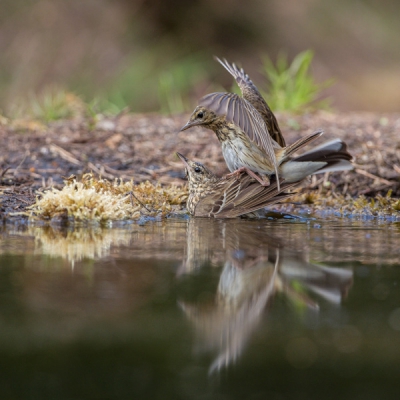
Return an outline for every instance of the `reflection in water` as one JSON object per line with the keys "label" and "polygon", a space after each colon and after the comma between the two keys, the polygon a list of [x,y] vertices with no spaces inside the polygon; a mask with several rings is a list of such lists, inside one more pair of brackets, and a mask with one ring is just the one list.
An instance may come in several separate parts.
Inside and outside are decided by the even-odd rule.
{"label": "reflection in water", "polygon": [[[111,261],[112,266],[118,258],[118,267],[102,268],[92,262],[86,263],[84,275],[90,278],[85,289],[77,285],[78,274],[74,279],[63,276],[59,278],[59,284],[43,296],[31,277],[25,293],[26,302],[32,308],[40,309],[53,307],[59,310],[75,310],[83,315],[89,304],[89,290],[93,298],[100,297],[108,300],[93,315],[106,315],[106,311],[116,314],[134,308],[143,301],[143,295],[150,287],[156,287],[159,273],[147,260],[176,261],[184,257],[184,261],[177,263],[176,276],[178,284],[183,278],[192,276],[194,280],[202,269],[209,265],[219,276],[212,296],[201,297],[200,301],[187,300],[178,295],[178,303],[195,327],[204,348],[216,350],[218,354],[211,366],[210,371],[218,370],[234,361],[241,353],[245,345],[262,320],[262,316],[276,294],[283,294],[300,310],[308,309],[319,312],[319,297],[338,305],[346,295],[352,283],[353,275],[352,270],[312,264],[308,261],[309,239],[304,236],[304,227],[300,234],[295,234],[295,227],[291,227],[291,236],[284,239],[285,230],[271,232],[271,226],[264,222],[239,220],[215,221],[202,219],[143,225],[133,225],[126,229],[79,228],[74,230],[51,227],[39,228],[29,227],[23,232],[13,231],[14,254],[28,253],[62,259],[64,264],[73,268],[75,264],[82,273],[83,260]],[[14,239],[21,235],[33,237],[34,247],[25,239]],[[31,267],[47,266],[46,262],[36,262]],[[204,291],[204,286],[199,286],[200,293]]]}
{"label": "reflection in water", "polygon": [[[84,259],[100,259],[109,256],[111,247],[118,246],[128,245],[131,239],[131,236],[114,229],[104,229],[100,227],[77,227],[73,229],[69,228],[53,226],[48,226],[41,228],[29,225],[25,231],[10,231],[10,235],[20,235],[26,237],[34,237],[34,254],[40,255],[43,254],[53,257],[60,257],[64,259],[73,267],[76,262],[80,262]],[[16,253],[25,254],[27,249],[25,245],[21,245]]]}
{"label": "reflection in water", "polygon": [[[11,230],[7,232],[7,237],[12,237],[13,247],[12,254],[29,254],[44,255],[65,260],[67,264],[72,267],[83,260],[103,260],[109,257],[122,256],[129,249],[128,257],[141,259],[152,258],[163,260],[167,258],[177,250],[180,254],[186,244],[185,233],[185,220],[175,226],[172,222],[167,229],[163,224],[151,223],[141,226],[134,224],[123,228],[115,229],[103,228],[98,226],[69,228],[56,226],[36,227],[31,225],[22,230]],[[0,254],[9,249],[9,242],[6,240],[0,243]],[[25,239],[31,236],[34,240],[34,246]],[[20,236],[20,244],[15,244]]]}
{"label": "reflection in water", "polygon": [[[397,364],[400,357],[400,295],[398,290],[400,258],[398,225],[337,221],[243,221],[184,220],[179,218],[142,225],[134,224],[115,229],[63,229],[55,227],[22,227],[0,225],[0,349],[2,398],[160,398],[170,399],[225,398],[325,398],[327,386],[332,388],[331,398],[351,399],[355,397],[376,398],[389,387],[398,392]],[[206,372],[225,371],[218,378],[208,380]],[[223,368],[236,360],[235,368]],[[354,267],[354,287],[352,270],[343,267]],[[345,303],[340,304],[352,287]]]}
{"label": "reflection in water", "polygon": [[112,230],[106,232],[99,228],[87,229],[79,228],[72,230],[58,230],[53,228],[49,228],[43,231],[33,230],[37,246],[36,247],[38,253],[43,253],[55,257],[62,257],[71,263],[71,266],[85,258],[90,259],[100,259],[108,256],[110,251],[111,245],[116,246],[127,245],[129,242],[129,237],[124,236]]}
{"label": "reflection in water", "polygon": [[[123,229],[82,228],[70,229],[28,227],[23,231],[9,231],[0,244],[0,254],[13,244],[12,254],[50,255],[58,261],[51,265],[44,258],[26,266],[38,270],[34,280],[26,270],[25,300],[31,309],[73,310],[85,316],[90,308],[93,315],[120,315],[149,301],[148,290],[155,290],[168,276],[165,269],[156,265],[175,267],[175,281],[178,286],[186,277],[198,282],[199,292],[204,293],[204,282],[197,279],[202,270],[209,268],[212,274],[206,273],[206,279],[218,275],[212,294],[194,300],[178,294],[178,304],[195,328],[203,349],[212,349],[218,353],[209,370],[217,370],[232,363],[242,352],[244,347],[272,307],[272,299],[282,295],[295,305],[296,310],[318,312],[322,300],[339,305],[351,286],[354,273],[349,269],[320,265],[308,260],[335,262],[342,259],[361,262],[398,263],[397,231],[393,229],[383,231],[372,225],[368,230],[355,228],[344,231],[337,225],[318,228],[304,224],[282,224],[265,221],[189,219],[151,223],[144,226],[132,225]],[[52,283],[52,290],[41,292],[40,279],[47,279],[38,272],[62,266],[74,267],[74,278],[64,274]],[[376,296],[381,297],[386,294],[377,285]],[[97,305],[92,311],[89,292]],[[81,279],[86,284],[79,287],[77,279]]]}
{"label": "reflection in water", "polygon": [[[223,399],[264,398],[326,398],[326,387],[332,388],[330,398],[377,398],[388,389],[398,392],[398,362],[400,358],[399,225],[338,220],[334,221],[217,221],[202,219],[183,220],[177,218],[143,225],[133,224],[119,228],[65,229],[53,227],[24,227],[0,225],[0,383],[2,398],[40,398],[47,399],[104,398]],[[220,371],[225,372],[208,380],[207,371]]]}
{"label": "reflection in water", "polygon": [[190,220],[188,224],[188,236],[186,258],[178,272],[178,276],[193,273],[206,264],[223,265],[214,300],[195,303],[181,300],[180,305],[188,317],[193,323],[205,347],[209,349],[217,349],[218,355],[210,367],[210,373],[228,365],[240,355],[245,344],[256,329],[261,320],[262,313],[276,294],[282,293],[302,309],[307,308],[318,311],[319,303],[311,297],[311,293],[321,297],[334,304],[339,304],[346,295],[353,281],[353,272],[349,269],[331,267],[312,264],[306,261],[307,255],[284,248],[280,240],[269,235],[263,227],[241,221],[221,221],[217,224],[210,225],[206,220]]}

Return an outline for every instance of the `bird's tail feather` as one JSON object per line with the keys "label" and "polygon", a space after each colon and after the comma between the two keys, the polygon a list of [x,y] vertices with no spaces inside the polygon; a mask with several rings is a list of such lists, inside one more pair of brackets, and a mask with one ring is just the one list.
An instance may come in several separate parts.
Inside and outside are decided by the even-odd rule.
{"label": "bird's tail feather", "polygon": [[298,157],[294,158],[295,161],[326,161],[327,159],[338,158],[350,161],[352,157],[348,152],[346,143],[339,139],[335,139],[328,142],[322,144],[314,148]]}
{"label": "bird's tail feather", "polygon": [[334,139],[315,148],[283,164],[281,168],[283,172],[282,176],[289,182],[300,180],[309,175],[326,172],[341,171],[354,169],[351,162],[352,156],[348,153],[346,144],[339,139]]}
{"label": "bird's tail feather", "polygon": [[300,156],[295,158],[293,161],[324,162],[328,164],[317,171],[319,173],[333,171],[349,170],[353,168],[351,163],[352,157],[348,152],[346,143],[339,139],[335,139],[325,143],[305,153]]}
{"label": "bird's tail feather", "polygon": [[292,144],[287,146],[283,149],[284,153],[282,160],[283,160],[290,157],[291,156],[297,151],[305,146],[318,138],[323,134],[323,130],[319,130],[303,138],[301,138]]}

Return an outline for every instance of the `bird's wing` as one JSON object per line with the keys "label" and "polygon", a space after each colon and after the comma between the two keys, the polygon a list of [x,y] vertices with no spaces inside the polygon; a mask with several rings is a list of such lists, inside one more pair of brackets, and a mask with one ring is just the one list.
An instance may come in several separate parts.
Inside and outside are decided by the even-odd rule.
{"label": "bird's wing", "polygon": [[231,207],[227,207],[220,214],[215,216],[221,218],[230,218],[235,217],[255,211],[259,210],[267,206],[281,201],[289,197],[293,196],[293,193],[286,193],[285,191],[299,183],[287,183],[281,182],[281,190],[278,189],[275,181],[269,187],[261,186],[258,182],[252,181],[247,188],[246,188],[239,193]]}
{"label": "bird's wing", "polygon": [[195,216],[202,217],[229,218],[233,218],[258,210],[267,206],[278,202],[293,195],[294,194],[282,192],[299,183],[289,183],[281,182],[281,190],[278,189],[275,181],[268,187],[263,186],[246,174],[242,174],[239,178],[232,177],[228,179],[222,179],[216,187],[213,193],[201,199],[195,209]]}
{"label": "bird's wing", "polygon": [[276,174],[277,179],[279,179],[278,172],[278,167],[274,149],[274,142],[268,132],[267,126],[259,113],[248,101],[233,93],[221,93],[217,92],[206,95],[200,100],[199,105],[204,106],[220,116],[224,115],[227,121],[236,124],[246,134],[248,138],[262,149],[270,159]]}
{"label": "bird's wing", "polygon": [[245,181],[241,181],[233,177],[229,179],[223,179],[216,185],[212,194],[206,196],[200,200],[196,206],[195,211],[195,216],[205,217],[206,216],[208,217],[218,215],[226,209],[231,208],[234,203],[234,201],[239,194],[242,187],[244,187],[246,183]]}
{"label": "bird's wing", "polygon": [[275,116],[264,99],[261,95],[256,86],[242,68],[240,69],[234,64],[229,64],[226,59],[222,60],[217,57],[214,57],[235,79],[242,93],[244,99],[251,103],[255,109],[259,112],[268,128],[268,131],[274,141],[278,143],[281,147],[285,147],[286,144]]}
{"label": "bird's wing", "polygon": [[[280,154],[280,157],[281,161],[293,156],[293,154],[305,146],[309,144],[313,141],[319,138],[324,132],[322,130],[318,130],[310,134],[297,140],[297,141],[290,145],[284,148],[279,150]],[[315,150],[316,149],[311,150],[314,152]]]}

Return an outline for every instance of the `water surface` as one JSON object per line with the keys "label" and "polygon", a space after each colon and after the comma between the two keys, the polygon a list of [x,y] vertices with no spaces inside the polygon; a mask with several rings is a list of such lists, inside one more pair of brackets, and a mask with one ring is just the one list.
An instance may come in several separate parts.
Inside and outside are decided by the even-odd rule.
{"label": "water surface", "polygon": [[400,233],[398,224],[306,220],[258,221],[235,220],[227,221],[170,219],[165,221],[114,229],[66,229],[46,227],[2,227],[0,233],[0,385],[3,399],[95,399],[118,398],[187,399],[355,399],[398,398],[400,369]]}

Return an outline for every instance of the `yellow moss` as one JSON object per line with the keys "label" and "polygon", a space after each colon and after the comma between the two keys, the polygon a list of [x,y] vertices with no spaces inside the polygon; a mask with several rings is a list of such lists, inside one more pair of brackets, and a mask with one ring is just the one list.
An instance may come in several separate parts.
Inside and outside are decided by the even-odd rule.
{"label": "yellow moss", "polygon": [[132,239],[128,231],[123,232],[112,230],[105,230],[99,227],[95,228],[87,228],[81,229],[78,227],[73,230],[66,231],[58,231],[49,227],[46,229],[30,229],[25,233],[35,238],[37,252],[54,257],[60,257],[66,259],[73,265],[85,258],[88,259],[103,258],[109,255],[110,249],[112,245],[121,245],[128,246]]}
{"label": "yellow moss", "polygon": [[313,210],[322,210],[330,207],[338,210],[342,213],[361,214],[371,214],[376,215],[380,214],[387,215],[396,214],[400,209],[400,199],[393,198],[391,197],[392,193],[390,190],[386,196],[377,195],[375,198],[368,198],[363,195],[353,198],[350,195],[344,196],[331,191],[327,193],[322,193],[317,190],[316,191],[301,193],[295,195],[288,200],[290,202],[295,202],[310,205]]}
{"label": "yellow moss", "polygon": [[398,201],[394,201],[394,203],[392,205],[393,210],[398,211],[400,211],[400,200],[396,200]]}
{"label": "yellow moss", "polygon": [[64,187],[60,190],[53,188],[38,196],[35,203],[29,209],[29,216],[32,218],[51,219],[58,216],[67,216],[77,222],[95,222],[104,223],[108,221],[139,219],[142,215],[155,216],[164,216],[186,201],[187,195],[187,189],[173,186],[163,188],[159,185],[154,185],[148,181],[135,185],[132,181],[128,182],[118,179],[112,182],[105,179],[97,179],[91,174],[85,174],[79,182],[73,177],[66,179]]}
{"label": "yellow moss", "polygon": [[374,206],[374,199],[371,199],[371,202],[369,203],[365,196],[361,195],[353,201],[353,205],[355,208],[356,209],[362,209],[367,206],[368,206],[369,204],[372,209]]}

